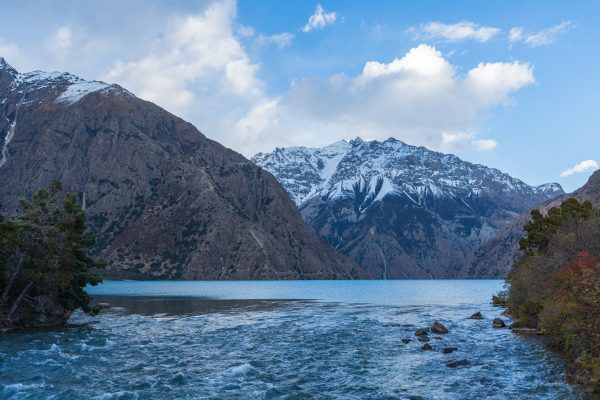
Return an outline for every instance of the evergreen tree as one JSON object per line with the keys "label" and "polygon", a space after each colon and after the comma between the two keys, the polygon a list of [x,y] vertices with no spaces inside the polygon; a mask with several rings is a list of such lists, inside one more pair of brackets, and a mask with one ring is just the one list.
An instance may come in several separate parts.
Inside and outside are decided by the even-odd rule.
{"label": "evergreen tree", "polygon": [[48,320],[47,315],[59,309],[67,318],[74,309],[81,308],[86,312],[94,312],[89,305],[91,299],[84,289],[87,284],[96,285],[102,280],[93,272],[105,265],[89,256],[89,248],[94,242],[94,237],[86,230],[85,215],[73,193],[60,196],[62,189],[60,183],[54,181],[48,190],[43,189],[34,194],[31,201],[22,200],[20,204],[23,212],[10,221],[0,216],[0,324],[7,328],[36,324],[36,320]]}

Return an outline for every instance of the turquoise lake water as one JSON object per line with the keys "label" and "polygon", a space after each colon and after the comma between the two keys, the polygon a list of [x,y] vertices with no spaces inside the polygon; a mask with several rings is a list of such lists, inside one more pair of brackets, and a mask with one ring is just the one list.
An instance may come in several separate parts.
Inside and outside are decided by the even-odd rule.
{"label": "turquoise lake water", "polygon": [[[94,318],[76,312],[65,329],[13,333],[0,336],[0,399],[392,399],[579,399],[579,389],[566,383],[562,361],[546,350],[538,339],[519,336],[506,329],[493,329],[490,322],[503,311],[490,305],[490,296],[502,288],[503,282],[495,280],[448,280],[410,281],[268,281],[214,282],[110,281],[88,290],[98,302],[109,303],[111,307]],[[439,320],[449,328],[448,335],[430,335],[431,351],[424,351],[414,335],[415,329],[428,326]],[[473,321],[466,317],[480,310],[486,319]],[[455,346],[457,351],[445,355],[442,349]],[[446,366],[456,360],[465,364],[454,368]]]}

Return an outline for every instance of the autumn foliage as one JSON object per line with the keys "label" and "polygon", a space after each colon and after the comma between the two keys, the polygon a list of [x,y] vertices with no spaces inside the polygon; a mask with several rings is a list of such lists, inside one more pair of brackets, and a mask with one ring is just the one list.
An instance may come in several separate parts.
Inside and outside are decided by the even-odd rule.
{"label": "autumn foliage", "polygon": [[569,375],[573,380],[600,389],[600,217],[589,202],[581,203],[574,199],[568,199],[560,207],[552,208],[545,214],[536,210],[532,213],[532,220],[525,226],[526,236],[521,242],[522,255],[514,264],[508,279],[507,305],[509,312],[517,318],[519,324],[537,329],[544,334],[549,344],[568,357]]}

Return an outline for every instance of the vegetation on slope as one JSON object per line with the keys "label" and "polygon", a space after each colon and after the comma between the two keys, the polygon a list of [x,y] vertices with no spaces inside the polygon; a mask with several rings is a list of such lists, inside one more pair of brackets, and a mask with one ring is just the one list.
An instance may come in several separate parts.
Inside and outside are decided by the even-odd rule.
{"label": "vegetation on slope", "polygon": [[33,196],[31,201],[21,200],[22,212],[13,219],[7,220],[0,214],[0,330],[40,326],[51,326],[64,324],[75,309],[80,308],[87,312],[95,311],[90,307],[90,298],[83,288],[88,284],[96,285],[101,280],[92,272],[104,264],[88,256],[88,250],[94,242],[94,238],[86,229],[84,212],[78,204],[75,195],[69,193],[60,198],[61,188],[60,182],[53,182],[48,190],[40,190]]}
{"label": "vegetation on slope", "polygon": [[577,382],[590,386],[596,391],[600,391],[600,213],[592,208],[592,204],[588,201],[581,203],[572,198],[565,201],[558,207],[551,208],[545,216],[538,210],[531,211],[532,220],[523,227],[527,235],[519,242],[524,255],[516,261],[508,279],[509,286],[506,301],[509,312],[518,319],[517,325],[538,329],[546,335],[549,344],[567,357],[569,378]]}

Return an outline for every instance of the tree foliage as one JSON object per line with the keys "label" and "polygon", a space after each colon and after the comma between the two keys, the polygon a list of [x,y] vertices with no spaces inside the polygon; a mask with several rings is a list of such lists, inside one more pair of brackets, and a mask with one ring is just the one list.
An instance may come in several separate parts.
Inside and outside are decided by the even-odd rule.
{"label": "tree foliage", "polygon": [[517,318],[520,324],[539,329],[547,335],[548,342],[568,356],[575,380],[600,388],[600,215],[589,202],[580,202],[575,199],[568,199],[558,207],[551,208],[545,216],[538,209],[531,212],[532,219],[524,227],[526,237],[520,243],[523,254],[514,264],[508,279],[507,305],[509,312]]}
{"label": "tree foliage", "polygon": [[60,183],[54,181],[49,188],[40,190],[32,196],[31,201],[22,200],[20,204],[21,213],[9,221],[0,215],[0,326],[8,328],[49,324],[53,322],[65,321],[73,310],[80,308],[87,312],[93,312],[89,305],[91,299],[83,288],[89,284],[94,285],[100,282],[100,278],[93,272],[104,264],[89,256],[89,248],[94,242],[94,237],[86,229],[84,212],[77,203],[76,195],[70,194],[61,195],[62,189]]}

